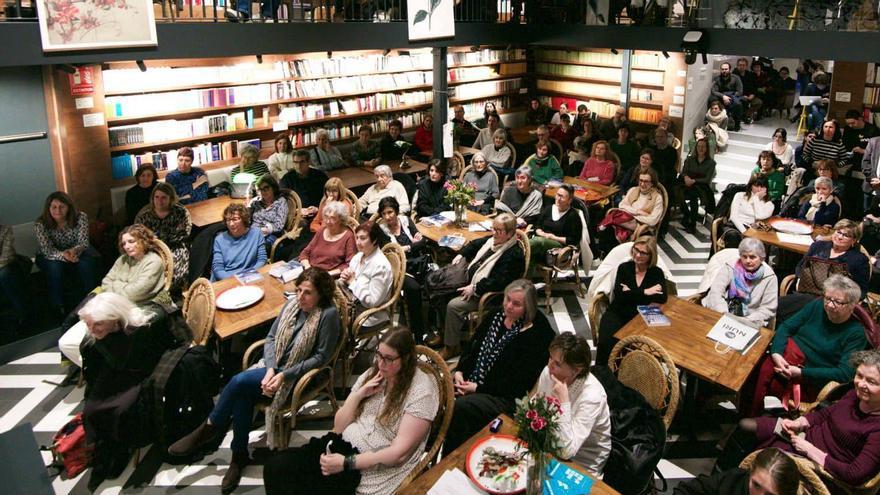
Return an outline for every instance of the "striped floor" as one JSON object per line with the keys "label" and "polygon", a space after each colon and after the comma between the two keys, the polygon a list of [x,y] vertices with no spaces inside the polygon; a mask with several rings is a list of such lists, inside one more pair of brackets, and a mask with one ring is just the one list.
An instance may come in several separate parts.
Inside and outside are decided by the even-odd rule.
{"label": "striped floor", "polygon": [[[82,407],[82,388],[57,386],[64,377],[57,350],[47,350],[0,367],[0,433],[22,423],[31,423],[38,445],[49,445],[53,434]],[[96,493],[111,494],[123,493],[162,494],[181,492],[187,494],[218,493],[220,482],[231,457],[229,448],[230,432],[217,452],[190,466],[175,466],[163,463],[161,453],[152,448],[142,449],[139,464],[133,459],[120,477],[102,484]],[[658,468],[670,484],[663,493],[671,493],[674,485],[709,470],[714,462],[717,441],[733,425],[734,419],[729,403],[720,402],[731,397],[719,397],[701,405],[707,413],[700,416],[708,419],[706,424],[687,425],[695,432],[687,440],[679,435],[680,425],[673,424],[666,453]],[[693,235],[673,227],[660,245],[661,256],[670,268],[683,296],[692,293],[697,287],[708,254],[708,232],[702,227]],[[557,332],[575,332],[591,340],[585,316],[587,304],[572,292],[555,294],[551,301],[552,315],[551,321]],[[255,464],[247,468],[240,487],[235,493],[263,494],[260,456],[265,453],[265,441],[262,429],[251,433],[251,446],[255,451]],[[303,423],[292,439],[292,445],[304,444],[311,437],[323,435],[331,425],[330,419]],[[85,493],[89,471],[69,481],[54,476],[52,483],[55,493],[59,495]],[[48,454],[44,453],[44,461],[50,462]]]}

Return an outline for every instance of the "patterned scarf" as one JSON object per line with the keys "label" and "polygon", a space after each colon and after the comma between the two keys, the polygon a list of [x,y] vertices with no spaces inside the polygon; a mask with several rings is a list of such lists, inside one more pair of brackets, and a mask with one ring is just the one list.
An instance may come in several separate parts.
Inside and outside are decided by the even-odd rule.
{"label": "patterned scarf", "polygon": [[763,264],[754,272],[748,272],[743,265],[741,260],[737,260],[736,264],[733,268],[734,272],[732,281],[728,289],[728,299],[739,298],[742,302],[743,310],[749,306],[751,291],[755,282],[760,281],[763,277]]}
{"label": "patterned scarf", "polygon": [[505,317],[503,311],[498,311],[492,320],[489,331],[480,348],[479,353],[474,368],[470,374],[469,381],[473,381],[479,385],[483,384],[487,375],[494,365],[498,357],[509,342],[513,340],[520,331],[523,325],[523,318],[518,319],[509,330],[504,327],[504,321]]}
{"label": "patterned scarf", "polygon": [[[319,328],[318,324],[320,320],[322,312],[321,308],[315,308],[307,317],[300,332],[301,336],[295,343],[284,363],[277,363],[281,370],[285,370],[306,359],[314,345]],[[275,355],[280,359],[294,335],[293,329],[300,310],[298,303],[294,298],[284,309],[279,317],[278,330],[275,341]],[[292,381],[284,381],[282,386],[275,394],[270,405],[266,410],[266,433],[270,449],[275,449],[281,447],[274,444],[276,421],[279,410],[287,403],[290,392],[297,383]]]}

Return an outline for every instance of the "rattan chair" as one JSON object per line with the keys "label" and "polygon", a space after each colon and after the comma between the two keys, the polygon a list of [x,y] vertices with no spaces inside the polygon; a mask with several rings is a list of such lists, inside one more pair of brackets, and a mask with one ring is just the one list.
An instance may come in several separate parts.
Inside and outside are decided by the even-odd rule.
{"label": "rattan chair", "polygon": [[[480,323],[484,315],[488,312],[489,308],[498,306],[503,295],[502,291],[484,293],[480,298],[477,310],[469,313],[468,318],[469,328],[468,334],[471,339],[477,327]],[[530,246],[527,233],[518,229],[515,234],[522,250],[525,258],[522,278],[525,278],[528,273],[528,269],[530,261]],[[492,242],[491,240],[486,242]]]}
{"label": "rattan chair", "polygon": [[[473,165],[468,165],[463,167],[459,176],[459,180],[464,180],[465,175],[469,172],[473,170]],[[486,171],[492,173],[496,179],[496,183],[500,186],[499,178],[497,172],[491,167],[487,166]]]}
{"label": "rattan chair", "polygon": [[453,155],[449,162],[449,166],[446,174],[450,177],[458,177],[463,176],[463,171],[466,166],[466,162],[465,158],[461,153],[457,151],[453,151]]}
{"label": "rattan chair", "polygon": [[165,280],[164,291],[170,291],[173,281],[173,275],[174,265],[172,252],[168,246],[160,239],[156,238],[154,242],[157,254],[161,257],[165,268],[164,269]]}
{"label": "rattan chair", "polygon": [[215,311],[215,294],[211,282],[205,278],[198,278],[191,284],[189,289],[184,295],[184,301],[182,312],[186,322],[192,332],[194,345],[205,345],[212,333]]}
{"label": "rattan chair", "polygon": [[351,216],[354,218],[360,218],[362,208],[360,203],[359,203],[357,195],[349,190],[345,190],[344,196],[343,200],[348,200],[352,205],[352,209]]}
{"label": "rattan chair", "polygon": [[631,336],[623,339],[614,346],[609,357],[609,367],[621,383],[639,392],[660,414],[667,429],[671,424],[678,406],[679,396],[679,379],[678,372],[669,353],[655,341],[645,336]]}
{"label": "rattan chair", "polygon": [[429,434],[425,452],[416,466],[410,472],[397,489],[398,493],[415,480],[436,461],[450,424],[455,400],[452,382],[452,375],[447,365],[437,353],[429,348],[422,346],[416,346],[416,352],[419,359],[418,364],[420,369],[434,378],[436,382],[439,395],[439,406]]}
{"label": "rattan chair", "polygon": [[[282,449],[288,445],[292,430],[296,428],[296,420],[306,420],[326,418],[334,415],[339,408],[334,391],[335,379],[334,370],[342,351],[346,347],[348,337],[346,331],[348,320],[347,312],[343,310],[345,298],[337,287],[334,294],[334,303],[340,317],[340,330],[339,337],[330,360],[322,366],[308,371],[296,383],[291,393],[290,405],[280,410],[276,420],[276,435],[274,444]],[[242,361],[242,369],[247,369],[254,365],[262,356],[265,339],[261,339],[250,345],[244,353]],[[300,413],[304,406],[322,397],[330,401],[330,411],[324,410]],[[261,400],[257,405],[257,409],[265,409],[269,404],[268,400]]]}
{"label": "rattan chair", "polygon": [[656,186],[661,193],[663,200],[663,214],[656,225],[648,225],[639,223],[632,235],[630,239],[636,239],[644,235],[652,235],[656,236],[658,230],[663,223],[664,219],[669,213],[669,198],[668,193],[663,185],[658,183]]}
{"label": "rattan chair", "polygon": [[[815,471],[811,461],[807,459],[797,455],[786,453],[796,463],[800,476],[800,486],[798,490],[798,495],[830,495],[830,492]],[[762,450],[758,450],[751,453],[740,463],[739,468],[749,471],[753,464],[755,459]]]}
{"label": "rattan chair", "polygon": [[292,241],[299,237],[302,229],[302,202],[298,195],[293,191],[286,191],[286,197],[283,199],[287,201],[288,209],[288,214],[287,221],[285,225],[285,233],[277,238],[274,242],[269,253],[270,260],[275,261],[275,254],[278,247],[283,241],[288,240]]}
{"label": "rattan chair", "polygon": [[[587,222],[582,210],[575,207],[575,213],[579,215],[582,226],[582,237],[579,246],[568,245],[560,249],[553,258],[553,263],[547,264],[546,260],[539,261],[536,268],[543,274],[546,308],[549,313],[551,309],[551,300],[552,290],[554,286],[558,287],[563,284],[569,286],[573,285],[582,299],[586,295],[582,283],[579,268],[582,266],[587,276],[592,264],[593,256],[589,246],[590,242]],[[561,276],[573,275],[573,282],[560,282]]]}
{"label": "rattan chair", "polygon": [[550,144],[550,150],[552,155],[555,156],[561,167],[562,166],[563,158],[563,148],[561,144],[558,140],[550,138],[549,140]]}
{"label": "rattan chair", "polygon": [[710,256],[720,251],[726,247],[723,239],[721,235],[723,227],[728,221],[728,217],[720,217],[714,219],[711,225],[710,230],[711,245],[710,246]]}

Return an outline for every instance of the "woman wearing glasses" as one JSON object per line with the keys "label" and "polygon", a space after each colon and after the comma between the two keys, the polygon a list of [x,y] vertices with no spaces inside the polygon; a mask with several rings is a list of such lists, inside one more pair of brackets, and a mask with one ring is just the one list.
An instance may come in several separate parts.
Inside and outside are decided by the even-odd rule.
{"label": "woman wearing glasses", "polygon": [[611,351],[617,340],[612,336],[637,314],[637,305],[661,304],[667,301],[666,281],[662,270],[657,265],[657,253],[653,238],[641,237],[633,243],[631,251],[631,260],[622,263],[618,266],[610,305],[602,317],[599,325],[596,364],[606,365]]}
{"label": "woman wearing glasses", "polygon": [[298,448],[288,449],[269,458],[264,467],[263,477],[267,494],[320,493],[374,495],[393,493],[420,460],[439,404],[439,394],[434,379],[418,367],[415,345],[412,334],[407,328],[397,327],[384,334],[380,339],[373,365],[358,378],[345,402],[335,415],[333,431]]}
{"label": "woman wearing glasses", "polygon": [[266,243],[270,246],[276,238],[283,234],[287,221],[289,210],[287,202],[275,177],[271,175],[265,175],[258,180],[257,187],[260,195],[253,199],[250,205],[252,212],[252,224],[260,230]]}
{"label": "woman wearing glasses", "polygon": [[296,279],[296,296],[288,301],[273,324],[263,346],[263,356],[256,365],[234,376],[223,390],[214,409],[204,423],[191,433],[171,445],[167,451],[173,456],[189,456],[203,449],[215,446],[231,424],[233,429],[232,460],[221,484],[223,493],[229,493],[238,486],[243,470],[250,461],[248,450],[248,436],[252,426],[254,405],[264,396],[272,400],[266,411],[266,433],[271,448],[285,448],[287,445],[273,445],[275,417],[283,406],[289,403],[289,395],[300,378],[308,371],[324,365],[332,358],[340,332],[340,319],[333,301],[335,286],[332,278],[324,269],[308,268]]}

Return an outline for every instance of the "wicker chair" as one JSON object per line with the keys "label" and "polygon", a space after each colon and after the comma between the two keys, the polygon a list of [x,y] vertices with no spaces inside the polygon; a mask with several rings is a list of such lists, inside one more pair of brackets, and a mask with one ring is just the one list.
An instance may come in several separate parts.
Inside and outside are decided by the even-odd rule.
{"label": "wicker chair", "polygon": [[299,237],[302,229],[302,203],[298,195],[292,191],[287,191],[287,195],[284,199],[288,202],[288,214],[287,221],[285,225],[285,233],[277,238],[272,245],[269,256],[270,260],[275,261],[275,253],[278,247],[285,240],[294,240]]}
{"label": "wicker chair", "polygon": [[609,367],[621,383],[641,393],[648,403],[660,413],[667,430],[673,420],[679,401],[679,381],[678,372],[670,355],[656,341],[644,336],[629,336],[617,343],[612,350],[609,359]]}
{"label": "wicker chair", "polygon": [[446,174],[450,177],[460,177],[464,175],[463,171],[466,167],[466,162],[465,158],[461,153],[457,151],[453,151],[453,155],[449,162],[449,167]]}
{"label": "wicker chair", "polygon": [[212,284],[205,278],[198,278],[191,285],[189,289],[184,295],[184,301],[182,312],[185,319],[193,334],[193,344],[205,346],[212,332],[215,312],[215,295]]}
{"label": "wicker chair", "polygon": [[[469,313],[468,317],[469,329],[468,334],[471,339],[473,334],[490,307],[499,306],[499,300],[503,295],[503,291],[487,292],[480,297],[477,310]],[[527,234],[523,231],[517,229],[516,234],[518,242],[524,254],[525,260],[522,274],[522,278],[526,277],[530,260],[530,246]]]}
{"label": "wicker chair", "polygon": [[726,248],[723,238],[721,237],[722,229],[729,219],[725,217],[720,217],[714,219],[711,225],[710,230],[711,243],[710,246],[710,256]]}
{"label": "wicker chair", "polygon": [[579,267],[583,267],[585,272],[589,272],[592,264],[593,256],[589,246],[590,241],[588,227],[585,217],[581,209],[575,208],[575,212],[580,216],[582,227],[582,238],[579,246],[568,245],[559,250],[554,258],[553,263],[548,265],[546,261],[538,263],[537,268],[543,273],[545,286],[545,300],[547,311],[551,312],[551,296],[554,285],[560,286],[559,278],[564,274],[572,273],[574,280],[570,282],[562,282],[569,286],[573,284],[581,298],[586,296],[580,274]]}
{"label": "wicker chair", "polygon": [[561,167],[563,162],[563,148],[561,144],[558,140],[550,138],[550,152],[557,160]]}
{"label": "wicker chair", "polygon": [[348,200],[352,205],[352,218],[360,218],[362,208],[360,203],[359,203],[357,195],[350,190],[346,190],[343,200]]}
{"label": "wicker chair", "polygon": [[644,235],[656,235],[658,227],[663,224],[663,220],[668,213],[669,205],[669,197],[665,187],[661,184],[656,184],[656,186],[660,191],[663,198],[663,210],[664,212],[657,224],[652,226],[639,223],[632,235],[630,239],[636,239]]}
{"label": "wicker chair", "polygon": [[448,367],[441,357],[435,351],[423,346],[416,346],[416,351],[419,357],[418,364],[421,370],[432,376],[436,381],[439,394],[439,406],[429,434],[425,452],[419,462],[398,487],[398,492],[414,481],[436,461],[452,418],[452,414],[455,397],[452,382],[452,375]]}
{"label": "wicker chair", "polygon": [[[796,464],[800,475],[800,486],[798,490],[798,495],[805,495],[809,494],[816,495],[830,495],[830,492],[815,471],[811,461],[798,455],[788,454]],[[741,463],[739,467],[745,470],[749,470],[753,464],[755,459],[761,450],[750,453]]]}
{"label": "wicker chair", "polygon": [[[292,430],[296,428],[297,420],[321,419],[335,415],[338,405],[334,391],[335,378],[334,371],[337,361],[347,344],[347,312],[343,310],[345,300],[340,290],[336,288],[334,296],[334,304],[337,308],[341,320],[340,333],[330,361],[320,367],[308,371],[299,379],[292,390],[290,406],[281,409],[277,417],[275,445],[287,447]],[[261,339],[250,345],[244,353],[242,361],[242,369],[247,369],[255,364],[262,355],[265,339]],[[330,401],[331,410],[300,414],[300,410],[308,403],[323,396]],[[269,400],[261,400],[257,405],[257,409],[264,409],[269,405]]]}
{"label": "wicker chair", "polygon": [[154,242],[157,254],[162,258],[165,267],[164,271],[165,279],[164,291],[170,291],[173,281],[173,272],[174,266],[172,253],[169,247],[164,242],[157,238],[156,238]]}

